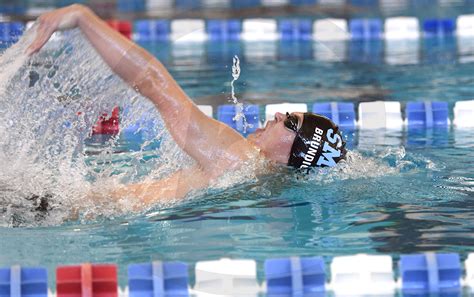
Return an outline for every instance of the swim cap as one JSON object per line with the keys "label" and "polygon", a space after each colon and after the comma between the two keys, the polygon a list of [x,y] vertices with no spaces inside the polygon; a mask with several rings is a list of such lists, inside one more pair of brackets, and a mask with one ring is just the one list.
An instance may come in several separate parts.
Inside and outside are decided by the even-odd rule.
{"label": "swim cap", "polygon": [[291,149],[288,165],[300,169],[306,169],[308,170],[312,167],[331,167],[336,165],[340,160],[344,159],[346,154],[345,143],[339,130],[338,126],[334,124],[331,120],[323,116],[308,112],[304,114],[304,119],[300,129],[295,133],[297,134]]}

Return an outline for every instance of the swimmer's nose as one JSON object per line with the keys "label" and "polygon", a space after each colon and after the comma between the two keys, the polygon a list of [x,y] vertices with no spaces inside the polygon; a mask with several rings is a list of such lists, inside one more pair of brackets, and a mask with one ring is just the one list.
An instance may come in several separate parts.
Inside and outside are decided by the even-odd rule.
{"label": "swimmer's nose", "polygon": [[281,121],[285,119],[286,115],[282,113],[278,112],[275,113],[275,118],[277,121]]}

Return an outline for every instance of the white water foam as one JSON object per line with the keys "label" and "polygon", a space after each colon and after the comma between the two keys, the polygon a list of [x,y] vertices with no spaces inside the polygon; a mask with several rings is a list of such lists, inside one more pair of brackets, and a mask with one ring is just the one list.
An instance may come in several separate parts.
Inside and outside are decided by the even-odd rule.
{"label": "white water foam", "polygon": [[[60,224],[74,216],[77,209],[80,218],[103,216],[112,217],[133,209],[133,202],[126,199],[113,203],[105,197],[100,197],[100,201],[91,199],[91,193],[105,192],[121,183],[138,181],[143,178],[143,166],[148,165],[147,178],[159,179],[178,169],[192,165],[193,161],[179,148],[166,131],[159,115],[153,104],[135,92],[110,70],[78,30],[64,33],[56,41],[51,41],[36,55],[30,59],[23,54],[34,36],[34,31],[27,31],[22,39],[0,56],[0,161],[2,167],[0,174],[0,226],[28,226]],[[161,156],[150,161],[144,161],[149,153],[143,149],[135,153],[112,154],[117,139],[110,138],[109,148],[102,149],[92,159],[84,154],[82,144],[90,134],[93,125],[101,114],[110,110],[115,106],[130,106],[131,111],[120,124],[125,126],[140,119],[144,122],[150,119],[156,119],[152,138],[143,144],[142,148],[154,140],[161,140],[161,147],[152,153]],[[349,153],[347,162],[332,169],[318,169],[304,180],[311,183],[323,183],[339,180],[375,177],[402,172],[425,161],[408,159],[402,147],[390,152],[375,153],[375,157],[369,158],[356,152]],[[231,172],[215,183],[214,188],[225,189],[237,183],[257,180],[258,167],[266,167],[255,157],[238,172]],[[240,76],[239,60],[237,56],[234,61],[232,85]],[[277,179],[288,181],[288,173],[285,167],[282,175],[275,174]],[[95,165],[106,164],[104,168],[98,171]],[[114,162],[121,158],[128,159],[124,162]],[[273,191],[263,187],[262,191]],[[426,160],[426,168],[430,166]]]}
{"label": "white water foam", "polygon": [[[79,215],[93,216],[117,214],[117,206],[110,203],[99,204],[90,198],[91,193],[102,190],[124,180],[136,180],[140,178],[140,166],[143,166],[145,150],[126,156],[131,159],[119,175],[112,163],[115,156],[110,153],[116,144],[117,138],[111,138],[108,148],[100,150],[100,154],[92,158],[85,155],[83,145],[85,139],[90,136],[94,124],[102,113],[111,111],[114,106],[130,106],[134,112],[120,123],[125,126],[141,118],[156,117],[156,132],[154,138],[162,140],[162,146],[155,152],[163,157],[152,163],[153,171],[151,176],[159,178],[176,169],[177,162],[181,166],[189,165],[190,160],[182,157],[183,153],[171,139],[162,124],[161,119],[153,104],[138,94],[113,73],[78,30],[66,32],[57,39],[49,42],[39,53],[29,58],[24,53],[36,34],[33,30],[28,30],[19,42],[6,50],[0,58],[0,158],[2,169],[0,173],[0,226],[27,226],[59,224],[70,218],[80,208]],[[99,172],[86,162],[98,164],[109,163],[109,167]]]}
{"label": "white water foam", "polygon": [[[0,78],[0,159],[3,169],[0,173],[0,226],[17,226],[55,225],[70,220],[104,217],[110,218],[133,210],[138,202],[131,197],[124,197],[118,202],[105,195],[120,184],[162,178],[179,169],[193,165],[194,161],[179,148],[165,129],[159,113],[151,102],[138,94],[113,73],[84,37],[79,30],[68,31],[49,41],[39,53],[30,58],[23,54],[35,35],[33,29],[26,32],[18,43],[6,50],[0,58],[0,68],[2,72]],[[147,127],[149,136],[141,146],[141,151],[117,153],[118,137],[113,137],[90,156],[85,154],[84,140],[90,136],[94,124],[103,112],[110,112],[114,106],[126,107],[128,114],[121,118],[121,128],[137,122]],[[243,181],[255,179],[255,166],[261,162],[255,160],[237,172],[230,173],[214,183],[213,188],[222,189]],[[234,83],[240,76],[239,58],[235,56],[233,71]],[[160,147],[151,152],[144,148],[154,141],[160,141]],[[240,108],[237,117],[243,116],[243,105],[237,101],[233,88],[233,97]],[[150,154],[159,156],[148,161]],[[150,121],[154,123],[152,128],[148,125]],[[244,118],[245,127],[249,127]],[[146,127],[140,126],[138,131]]]}

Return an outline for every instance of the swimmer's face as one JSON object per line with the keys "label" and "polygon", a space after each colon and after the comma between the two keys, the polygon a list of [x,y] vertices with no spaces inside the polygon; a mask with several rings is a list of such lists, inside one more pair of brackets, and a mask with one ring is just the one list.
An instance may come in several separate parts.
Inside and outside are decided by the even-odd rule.
{"label": "swimmer's face", "polygon": [[[275,113],[275,119],[267,122],[264,128],[259,128],[252,134],[248,136],[248,140],[252,142],[260,148],[265,154],[269,158],[280,163],[287,164],[290,154],[292,146],[296,136],[296,132],[285,126],[285,120],[287,120],[287,115],[282,113]],[[300,128],[303,121],[304,113],[291,113],[291,116],[295,116],[298,122]]]}

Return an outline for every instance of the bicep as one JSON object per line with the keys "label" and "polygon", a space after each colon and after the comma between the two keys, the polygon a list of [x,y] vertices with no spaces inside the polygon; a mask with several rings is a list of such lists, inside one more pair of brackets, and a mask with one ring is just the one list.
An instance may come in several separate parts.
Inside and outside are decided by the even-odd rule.
{"label": "bicep", "polygon": [[223,163],[234,161],[236,159],[242,159],[244,149],[236,149],[235,146],[246,146],[245,138],[228,126],[204,114],[175,82],[166,89],[160,90],[156,89],[156,93],[153,96],[153,101],[158,108],[165,124],[172,137],[181,148],[189,155],[200,164],[202,168],[206,169],[217,164],[214,160]]}

